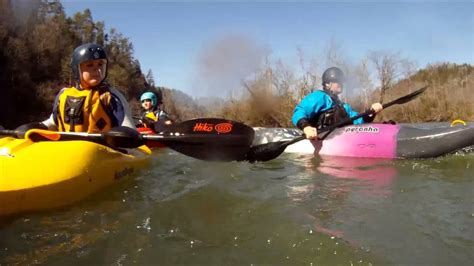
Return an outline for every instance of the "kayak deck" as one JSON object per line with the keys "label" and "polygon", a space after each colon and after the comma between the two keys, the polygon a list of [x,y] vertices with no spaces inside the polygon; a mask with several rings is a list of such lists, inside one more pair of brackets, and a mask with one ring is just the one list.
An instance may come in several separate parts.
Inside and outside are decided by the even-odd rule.
{"label": "kayak deck", "polygon": [[0,143],[0,203],[0,216],[29,211],[43,210],[67,205],[80,200],[116,182],[132,175],[147,164],[149,151],[135,149],[127,150],[128,155],[112,149],[95,143],[84,141],[47,141],[34,143],[28,140],[8,138],[1,138]]}
{"label": "kayak deck", "polygon": [[[314,141],[304,140],[288,146],[285,151],[290,153],[313,154],[336,156],[395,159],[396,158],[426,158],[435,157],[454,152],[460,149],[474,145],[474,123],[470,122],[465,125],[459,125],[451,126],[447,123],[405,124],[374,124],[352,125],[336,129],[327,135],[322,134],[322,141]],[[302,131],[294,128],[255,128],[256,134],[253,145],[257,145],[270,142],[285,141],[301,136]]]}

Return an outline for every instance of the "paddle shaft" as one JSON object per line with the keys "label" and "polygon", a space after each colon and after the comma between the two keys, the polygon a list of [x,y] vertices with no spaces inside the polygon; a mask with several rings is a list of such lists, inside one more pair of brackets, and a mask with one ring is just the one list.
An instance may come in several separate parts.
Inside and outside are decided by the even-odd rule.
{"label": "paddle shaft", "polygon": [[90,141],[109,146],[113,148],[134,148],[142,145],[149,141],[156,141],[165,144],[170,148],[184,154],[195,158],[204,160],[223,161],[244,160],[246,154],[250,148],[254,136],[254,132],[252,128],[242,123],[225,119],[211,118],[202,118],[186,121],[170,126],[169,131],[161,134],[152,135],[140,134],[134,129],[126,127],[116,127],[107,132],[99,133],[69,132],[59,132],[40,129],[30,129],[26,133],[15,130],[2,130],[0,127],[0,135],[8,135],[20,138],[24,137],[35,142],[38,141],[56,141],[81,140]]}
{"label": "paddle shaft", "polygon": [[7,136],[17,136],[17,135],[19,132],[15,130],[9,130],[3,129],[1,130],[0,131],[0,135]]}

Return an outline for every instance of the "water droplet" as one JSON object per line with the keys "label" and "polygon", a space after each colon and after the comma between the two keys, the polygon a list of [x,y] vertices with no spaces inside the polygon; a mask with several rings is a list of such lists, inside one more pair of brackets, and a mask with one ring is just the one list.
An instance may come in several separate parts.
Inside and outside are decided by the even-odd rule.
{"label": "water droplet", "polygon": [[296,244],[293,244],[292,247],[295,248],[296,246]]}
{"label": "water droplet", "polygon": [[238,238],[238,236],[236,236],[235,235],[234,240],[237,240]]}
{"label": "water droplet", "polygon": [[269,238],[267,241],[268,244],[271,244],[271,240]]}
{"label": "water droplet", "polygon": [[333,236],[331,236],[331,239],[335,239],[335,237]]}
{"label": "water droplet", "polygon": [[310,229],[309,234],[312,234],[314,232],[311,230]]}

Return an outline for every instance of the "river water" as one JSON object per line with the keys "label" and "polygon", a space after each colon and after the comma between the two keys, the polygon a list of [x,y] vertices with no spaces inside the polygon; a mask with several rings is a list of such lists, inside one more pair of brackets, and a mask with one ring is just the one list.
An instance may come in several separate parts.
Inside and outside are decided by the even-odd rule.
{"label": "river water", "polygon": [[271,162],[252,164],[239,162],[223,163],[210,163],[189,158],[167,149],[154,152],[152,167],[144,170],[134,178],[124,181],[72,206],[46,212],[21,215],[0,224],[0,265],[43,263],[50,265],[131,265],[380,265],[474,265],[474,154],[458,154],[430,160],[385,160],[312,157],[308,155],[284,154]]}

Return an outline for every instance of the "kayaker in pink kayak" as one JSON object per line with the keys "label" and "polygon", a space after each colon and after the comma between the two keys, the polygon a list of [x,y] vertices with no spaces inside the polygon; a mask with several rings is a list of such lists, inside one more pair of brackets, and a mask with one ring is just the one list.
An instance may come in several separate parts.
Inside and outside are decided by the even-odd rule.
{"label": "kayaker in pink kayak", "polygon": [[32,128],[48,129],[71,132],[105,132],[116,126],[124,126],[136,129],[131,116],[131,111],[125,98],[119,91],[113,88],[106,82],[108,65],[108,61],[106,51],[102,46],[92,43],[86,43],[74,49],[71,62],[72,77],[74,82],[73,86],[64,88],[57,94],[53,107],[53,111],[50,118],[40,123],[32,123],[21,126],[18,130],[26,131]]}
{"label": "kayaker in pink kayak", "polygon": [[[292,119],[293,124],[302,130],[308,139],[315,139],[317,136],[317,130],[325,127],[330,126],[349,118],[359,114],[351,109],[350,105],[341,101],[338,96],[343,90],[344,79],[344,74],[340,68],[332,67],[326,70],[322,76],[322,90],[317,90],[304,97],[299,104],[295,107]],[[360,124],[374,121],[375,115],[376,114],[354,120],[352,124]],[[370,108],[376,113],[383,110],[382,104],[378,103],[373,103]]]}

